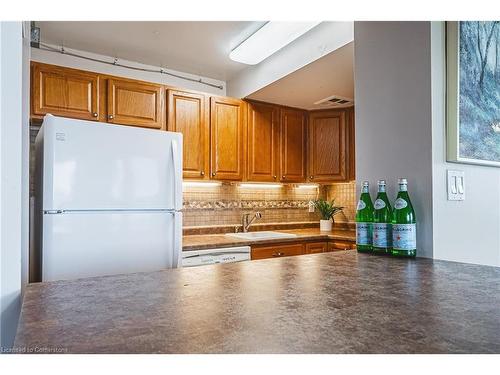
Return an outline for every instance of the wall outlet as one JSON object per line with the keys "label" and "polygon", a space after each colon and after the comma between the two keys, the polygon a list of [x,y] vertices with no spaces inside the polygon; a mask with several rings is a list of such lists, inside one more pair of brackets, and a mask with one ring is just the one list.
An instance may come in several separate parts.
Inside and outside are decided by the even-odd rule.
{"label": "wall outlet", "polygon": [[315,206],[313,201],[309,201],[308,208],[308,212],[310,213],[314,213],[315,211]]}
{"label": "wall outlet", "polygon": [[447,193],[449,201],[460,201],[465,200],[465,176],[464,171],[447,170]]}

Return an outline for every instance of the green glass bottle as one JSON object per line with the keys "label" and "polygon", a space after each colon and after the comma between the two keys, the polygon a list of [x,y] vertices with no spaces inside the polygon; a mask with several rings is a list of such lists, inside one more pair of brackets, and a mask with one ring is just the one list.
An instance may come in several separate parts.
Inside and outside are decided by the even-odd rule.
{"label": "green glass bottle", "polygon": [[373,206],[369,191],[369,184],[366,180],[363,184],[360,198],[358,202],[356,216],[356,244],[358,252],[372,252],[372,234],[373,212]]}
{"label": "green glass bottle", "polygon": [[392,209],[386,193],[386,184],[385,180],[378,180],[378,193],[374,203],[373,226],[373,254],[391,254],[392,244]]}
{"label": "green glass bottle", "polygon": [[393,247],[391,252],[393,256],[404,257],[416,257],[416,220],[415,213],[410,200],[407,189],[407,180],[403,178],[398,179],[399,191],[394,205],[392,225],[393,235]]}

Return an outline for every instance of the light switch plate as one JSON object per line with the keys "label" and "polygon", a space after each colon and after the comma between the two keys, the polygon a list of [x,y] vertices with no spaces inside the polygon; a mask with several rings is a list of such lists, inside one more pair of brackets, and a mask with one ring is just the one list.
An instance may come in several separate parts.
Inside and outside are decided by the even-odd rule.
{"label": "light switch plate", "polygon": [[465,176],[464,171],[451,170],[447,170],[447,188],[448,200],[453,201],[460,201],[465,200]]}

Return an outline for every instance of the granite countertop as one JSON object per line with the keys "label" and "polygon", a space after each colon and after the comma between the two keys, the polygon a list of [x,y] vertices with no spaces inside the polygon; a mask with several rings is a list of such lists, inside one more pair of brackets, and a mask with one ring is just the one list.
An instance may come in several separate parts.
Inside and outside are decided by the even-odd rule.
{"label": "granite countertop", "polygon": [[374,256],[348,251],[292,257],[142,273],[46,283],[30,284],[26,289],[15,345],[17,352],[28,352],[38,348],[38,352],[113,353],[500,353],[500,268],[418,258],[413,260]]}
{"label": "granite countertop", "polygon": [[277,232],[281,232],[295,234],[295,237],[263,240],[249,240],[223,234],[189,235],[183,236],[183,251],[216,248],[261,244],[281,243],[314,240],[322,241],[333,240],[340,240],[355,241],[356,237],[354,230],[335,230],[328,232],[322,232],[317,228],[306,228],[302,229],[274,230]]}

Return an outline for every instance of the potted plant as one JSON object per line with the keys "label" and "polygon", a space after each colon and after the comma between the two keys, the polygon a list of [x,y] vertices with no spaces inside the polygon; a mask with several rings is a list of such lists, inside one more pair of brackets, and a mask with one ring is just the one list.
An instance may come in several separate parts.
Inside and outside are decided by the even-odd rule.
{"label": "potted plant", "polygon": [[319,212],[321,217],[320,224],[320,231],[332,231],[333,217],[342,211],[344,207],[335,206],[334,201],[329,202],[323,199],[319,199],[314,202],[315,207]]}

